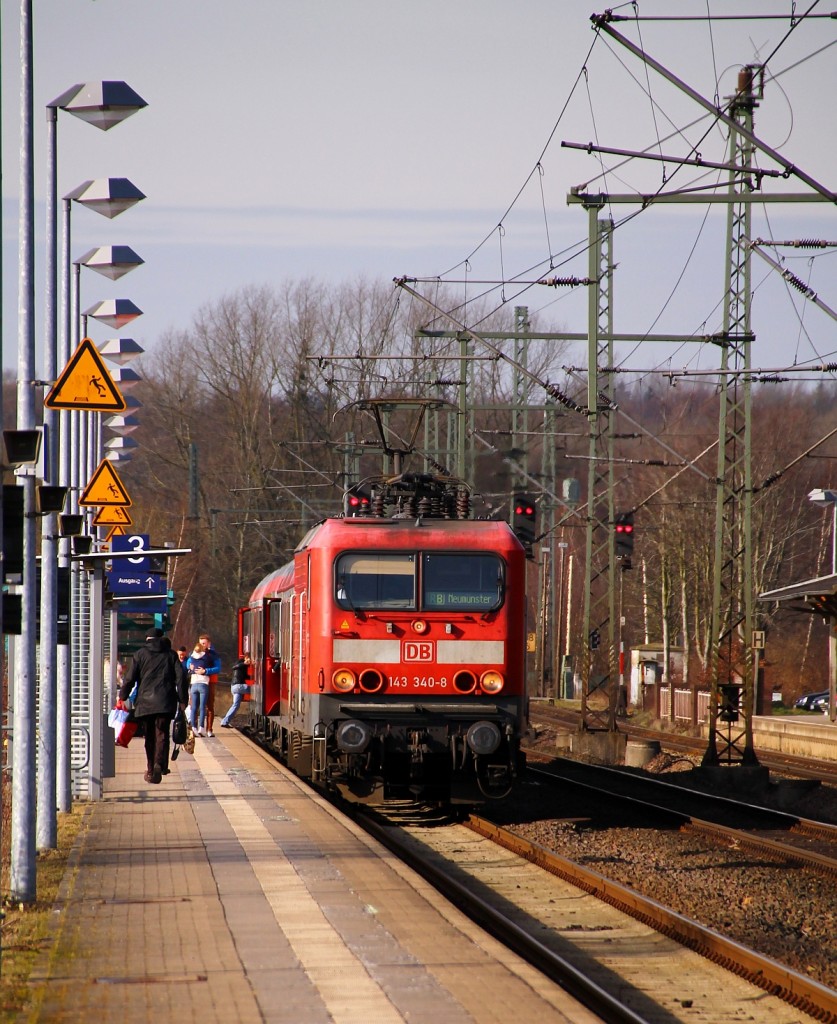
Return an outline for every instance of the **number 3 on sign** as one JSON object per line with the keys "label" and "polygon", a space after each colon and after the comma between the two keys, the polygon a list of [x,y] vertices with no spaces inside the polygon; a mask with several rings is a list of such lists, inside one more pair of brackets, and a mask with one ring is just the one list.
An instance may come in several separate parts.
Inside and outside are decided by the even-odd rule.
{"label": "number 3 on sign", "polygon": [[[138,553],[144,551],[146,538],[144,535],[130,535],[124,539],[128,546],[127,550],[133,551]],[[144,556],[127,559],[135,563],[142,561]]]}

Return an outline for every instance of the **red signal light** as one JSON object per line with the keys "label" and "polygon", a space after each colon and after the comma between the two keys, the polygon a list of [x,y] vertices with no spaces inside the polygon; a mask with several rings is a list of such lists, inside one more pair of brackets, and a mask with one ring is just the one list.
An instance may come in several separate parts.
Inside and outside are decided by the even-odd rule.
{"label": "red signal light", "polygon": [[527,551],[527,555],[531,555],[532,546],[535,541],[536,527],[536,507],[534,501],[530,495],[522,493],[513,494],[512,507],[512,529],[519,540]]}
{"label": "red signal light", "polygon": [[353,489],[347,494],[346,508],[347,512],[353,515],[363,514],[368,513],[370,506],[370,496],[357,490]]}
{"label": "red signal light", "polygon": [[631,560],[634,544],[634,512],[625,512],[617,515],[614,522],[615,544],[615,555],[621,562],[623,570],[631,567]]}

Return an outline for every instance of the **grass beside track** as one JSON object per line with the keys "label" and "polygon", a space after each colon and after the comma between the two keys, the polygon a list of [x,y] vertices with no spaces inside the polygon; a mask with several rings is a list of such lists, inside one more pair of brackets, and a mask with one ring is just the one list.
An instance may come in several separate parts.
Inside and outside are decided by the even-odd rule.
{"label": "grass beside track", "polygon": [[7,1024],[21,1019],[21,1014],[33,1005],[36,995],[29,986],[29,977],[37,960],[57,937],[52,925],[54,917],[53,910],[65,872],[70,854],[86,821],[86,806],[78,803],[71,812],[58,815],[58,840],[56,849],[40,852],[37,858],[35,903],[24,906],[10,899],[11,795],[10,788],[4,785],[3,801],[2,852],[2,921],[0,925],[0,1023]]}

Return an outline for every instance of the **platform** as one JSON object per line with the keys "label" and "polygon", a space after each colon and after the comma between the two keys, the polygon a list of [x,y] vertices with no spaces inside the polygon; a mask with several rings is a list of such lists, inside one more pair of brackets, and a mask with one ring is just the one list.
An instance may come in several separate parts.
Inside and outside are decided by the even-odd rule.
{"label": "platform", "polygon": [[753,734],[756,751],[775,752],[787,755],[815,758],[832,761],[837,760],[837,725],[824,715],[753,716]]}
{"label": "platform", "polygon": [[217,738],[198,740],[194,757],[182,753],[160,786],[144,783],[145,757],[141,741],[117,752],[117,775],[106,782],[104,799],[88,807],[87,821],[69,863],[56,908],[50,939],[30,978],[36,1003],[28,1022],[192,1022],[196,1024],[270,1022],[358,1024],[411,1021],[458,1024],[523,1020],[587,1022],[596,1019],[565,993],[469,921],[424,882],[236,731],[224,730]]}

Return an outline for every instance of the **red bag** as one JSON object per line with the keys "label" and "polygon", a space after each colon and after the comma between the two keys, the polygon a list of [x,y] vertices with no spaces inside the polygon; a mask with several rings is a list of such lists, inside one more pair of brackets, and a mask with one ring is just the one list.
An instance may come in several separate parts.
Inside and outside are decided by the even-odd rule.
{"label": "red bag", "polygon": [[127,748],[130,741],[136,733],[138,727],[136,722],[128,720],[124,722],[115,732],[115,739],[116,745]]}
{"label": "red bag", "polygon": [[117,707],[110,712],[109,719],[109,725],[114,729],[116,745],[127,748],[131,739],[137,731],[138,726],[133,717],[133,713],[122,706],[122,702],[118,700]]}

